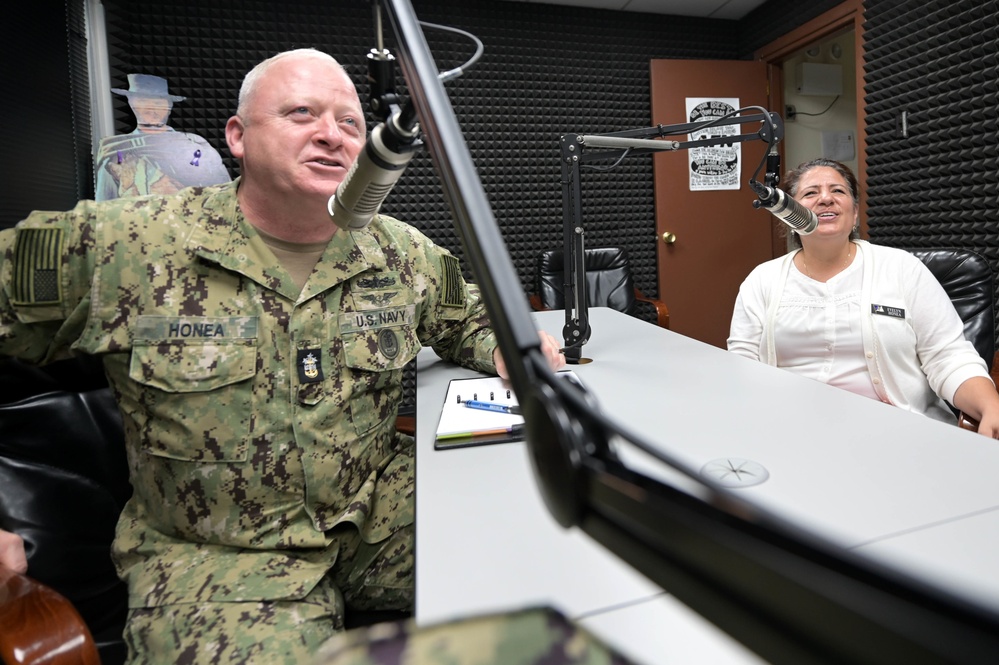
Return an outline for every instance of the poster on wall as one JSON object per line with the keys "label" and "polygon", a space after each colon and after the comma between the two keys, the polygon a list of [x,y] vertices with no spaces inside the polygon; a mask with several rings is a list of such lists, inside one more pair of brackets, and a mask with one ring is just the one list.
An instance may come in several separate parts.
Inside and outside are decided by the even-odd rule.
{"label": "poster on wall", "polygon": [[[696,147],[688,149],[689,161],[689,179],[691,191],[725,190],[739,190],[741,180],[741,142],[735,142],[713,146]],[[732,113],[740,107],[738,98],[686,98],[686,112],[690,123],[713,120]],[[728,136],[738,136],[740,125],[725,125],[691,133],[688,137],[691,141]]]}

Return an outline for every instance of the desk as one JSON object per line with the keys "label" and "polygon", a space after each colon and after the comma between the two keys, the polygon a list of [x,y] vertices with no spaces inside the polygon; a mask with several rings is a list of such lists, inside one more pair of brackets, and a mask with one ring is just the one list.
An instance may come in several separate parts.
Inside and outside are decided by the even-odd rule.
{"label": "desk", "polygon": [[[733,456],[762,464],[771,474],[767,482],[736,491],[782,518],[820,533],[835,543],[898,565],[959,593],[973,591],[976,599],[999,609],[999,567],[994,564],[999,547],[999,528],[980,528],[983,520],[999,527],[999,444],[953,426],[919,416],[755,362],[602,307],[589,310],[593,336],[582,354],[594,362],[571,367],[597,398],[603,412],[618,416],[633,431],[696,469],[713,460]],[[622,621],[625,613],[645,620],[661,634],[665,626],[681,626],[684,644],[702,648],[700,662],[755,662],[755,657],[678,603],[577,530],[562,530],[549,515],[538,492],[523,443],[434,452],[434,432],[449,378],[475,375],[440,361],[428,350],[418,358],[416,616],[420,623],[532,604],[548,604],[579,620],[629,655],[648,663],[671,662],[661,649],[674,647],[676,640],[643,646],[621,632],[623,625],[644,633],[639,624]],[[537,324],[560,339],[564,313],[537,313]],[[659,471],[639,456],[624,453],[625,462],[652,476]],[[949,541],[953,533],[964,539],[959,546]],[[954,552],[965,552],[957,566]]]}

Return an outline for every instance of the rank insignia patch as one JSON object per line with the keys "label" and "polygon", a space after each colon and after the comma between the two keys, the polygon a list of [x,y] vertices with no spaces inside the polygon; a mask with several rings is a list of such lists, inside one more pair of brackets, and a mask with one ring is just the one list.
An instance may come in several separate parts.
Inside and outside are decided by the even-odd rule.
{"label": "rank insignia patch", "polygon": [[321,351],[318,349],[302,349],[298,351],[297,364],[300,383],[314,383],[323,381],[323,376],[321,364]]}

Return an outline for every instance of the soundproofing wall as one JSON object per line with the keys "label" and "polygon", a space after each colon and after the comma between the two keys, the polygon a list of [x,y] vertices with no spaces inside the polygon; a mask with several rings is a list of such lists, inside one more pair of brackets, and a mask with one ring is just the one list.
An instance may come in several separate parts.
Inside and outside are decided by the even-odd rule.
{"label": "soundproofing wall", "polygon": [[995,272],[999,267],[999,111],[999,1],[970,0],[926,2],[898,2],[894,0],[866,0],[865,5],[865,97],[867,128],[867,175],[870,239],[876,243],[904,248],[958,247],[977,251],[988,259]]}
{"label": "soundproofing wall", "polygon": [[[78,19],[82,12],[82,2],[75,2],[80,11],[69,15],[63,1],[40,0],[26,3],[7,3],[3,18],[3,33],[0,45],[0,143],[3,147],[0,173],[0,229],[11,227],[34,209],[61,210],[70,208],[94,188],[86,181],[89,173],[81,172],[74,141],[78,128],[73,114],[77,81],[72,62],[86,62],[72,54],[78,43]],[[81,102],[89,106],[89,97],[84,86]],[[84,125],[82,135],[89,143],[90,129]],[[89,162],[89,148],[85,158]]]}

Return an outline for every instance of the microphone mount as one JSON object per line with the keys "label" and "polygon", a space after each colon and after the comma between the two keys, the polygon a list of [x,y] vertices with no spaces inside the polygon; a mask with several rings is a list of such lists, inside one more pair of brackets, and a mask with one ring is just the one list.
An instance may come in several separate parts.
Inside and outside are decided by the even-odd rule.
{"label": "microphone mount", "polygon": [[416,107],[411,103],[403,107],[393,88],[395,59],[383,45],[380,6],[376,5],[374,11],[378,46],[367,54],[370,89],[369,100],[370,109],[381,121],[370,133],[361,152],[356,158],[335,192],[327,201],[327,209],[331,219],[338,227],[350,231],[363,229],[372,221],[421,144]]}
{"label": "microphone mount", "polygon": [[412,103],[402,106],[403,102],[393,87],[395,76],[394,64],[396,59],[383,44],[381,13],[381,6],[375,2],[374,13],[377,46],[371,49],[367,55],[368,67],[368,81],[370,86],[369,107],[371,111],[388,129],[393,136],[399,137],[399,142],[405,144],[415,150],[420,144],[417,127],[418,118],[416,110]]}
{"label": "microphone mount", "polygon": [[[672,152],[698,147],[707,147],[756,140],[768,142],[766,184],[774,188],[779,180],[779,157],[775,146],[784,136],[783,119],[777,114],[758,107],[749,107],[736,110],[734,114],[710,121],[656,126],[595,135],[567,134],[560,136],[563,207],[563,232],[565,324],[563,328],[564,351],[568,364],[579,364],[582,359],[582,348],[590,338],[584,257],[585,231],[582,219],[582,202],[580,172],[581,166],[598,161],[615,160],[615,164],[626,157],[661,152]],[[669,138],[687,135],[713,127],[746,124],[760,122],[758,131],[736,135],[718,136],[693,140],[678,140]],[[760,185],[753,176],[749,184],[755,190]],[[759,112],[741,115],[750,110]]]}

